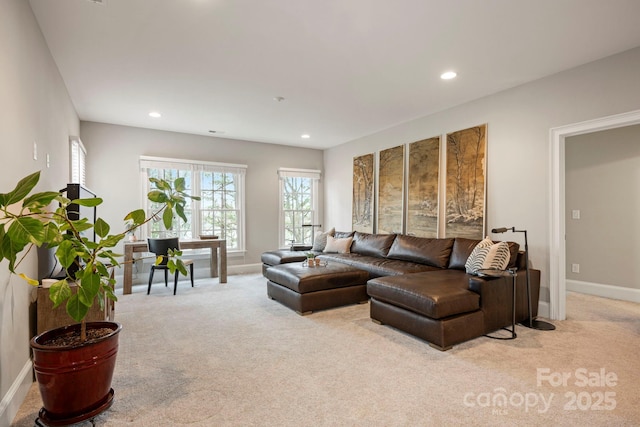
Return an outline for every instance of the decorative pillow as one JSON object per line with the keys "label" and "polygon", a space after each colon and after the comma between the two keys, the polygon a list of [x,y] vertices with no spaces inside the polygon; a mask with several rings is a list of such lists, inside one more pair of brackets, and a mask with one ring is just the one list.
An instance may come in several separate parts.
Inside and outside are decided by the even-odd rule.
{"label": "decorative pillow", "polygon": [[335,228],[332,228],[332,229],[328,231],[323,233],[321,232],[317,233],[315,237],[312,249],[312,251],[317,251],[322,252],[324,249],[326,245],[328,236],[334,236],[335,232]]}
{"label": "decorative pillow", "polygon": [[465,265],[466,273],[476,275],[479,269],[494,269],[503,270],[508,266],[510,258],[510,253],[509,246],[506,242],[494,243],[487,237],[474,248]]}
{"label": "decorative pillow", "polygon": [[337,239],[332,236],[327,236],[327,242],[323,252],[328,253],[350,253],[350,249],[353,238],[352,237],[344,238]]}

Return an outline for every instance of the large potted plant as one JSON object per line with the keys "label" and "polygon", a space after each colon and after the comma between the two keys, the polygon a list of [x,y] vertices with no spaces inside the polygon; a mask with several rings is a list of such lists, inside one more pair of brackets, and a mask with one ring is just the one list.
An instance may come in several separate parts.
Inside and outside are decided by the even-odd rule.
{"label": "large potted plant", "polygon": [[[179,178],[172,182],[154,178],[150,179],[155,188],[147,194],[149,199],[162,207],[148,217],[143,209],[134,210],[125,216],[126,230],[112,235],[109,224],[99,217],[93,225],[87,218],[73,219],[69,217],[67,208],[71,203],[92,207],[103,203],[100,198],[70,200],[55,191],[32,192],[39,180],[40,173],[36,172],[20,180],[12,191],[0,194],[0,261],[7,259],[11,273],[19,274],[27,283],[38,287],[39,282],[23,273],[16,273],[21,262],[33,246],[55,248],[55,254],[67,273],[65,277],[52,284],[49,293],[54,309],[65,303],[67,313],[77,324],[46,331],[31,340],[36,375],[43,403],[39,416],[44,423],[52,426],[67,425],[91,418],[111,406],[114,394],[111,383],[118,346],[118,337],[122,327],[118,322],[86,322],[85,317],[95,303],[103,309],[107,300],[115,301],[113,268],[119,266],[121,256],[113,250],[125,237],[154,218],[161,217],[169,230],[176,214],[186,221],[184,209],[187,198],[195,198],[186,193],[184,179]],[[186,276],[187,270],[175,251],[168,263],[172,273],[178,270]],[[89,239],[83,235],[93,228],[97,240]]]}

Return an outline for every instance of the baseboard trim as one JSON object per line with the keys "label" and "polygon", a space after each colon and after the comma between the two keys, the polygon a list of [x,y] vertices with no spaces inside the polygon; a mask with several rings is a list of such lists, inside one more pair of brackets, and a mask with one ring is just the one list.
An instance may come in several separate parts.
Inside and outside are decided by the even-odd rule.
{"label": "baseboard trim", "polygon": [[261,273],[262,271],[262,263],[257,263],[253,264],[247,264],[228,266],[227,268],[229,276],[230,275],[248,274]]}
{"label": "baseboard trim", "polygon": [[551,318],[549,316],[550,312],[549,303],[544,301],[539,301],[538,304],[538,317],[549,318]]}
{"label": "baseboard trim", "polygon": [[639,303],[640,301],[640,289],[629,288],[612,285],[608,285],[595,283],[572,280],[566,280],[566,290],[586,294],[608,298]]}
{"label": "baseboard trim", "polygon": [[32,365],[31,360],[28,360],[23,367],[15,380],[5,395],[0,402],[0,425],[5,426],[11,425],[33,382]]}

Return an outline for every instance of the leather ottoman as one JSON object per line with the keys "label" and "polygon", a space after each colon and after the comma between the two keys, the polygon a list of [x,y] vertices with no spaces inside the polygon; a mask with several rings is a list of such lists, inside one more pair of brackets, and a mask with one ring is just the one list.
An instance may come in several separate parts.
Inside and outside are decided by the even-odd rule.
{"label": "leather ottoman", "polygon": [[266,272],[268,297],[275,300],[302,315],[307,315],[314,311],[351,304],[368,302],[366,283],[369,276],[367,272],[344,264],[336,263],[330,263],[325,266],[313,267],[305,267],[302,263],[297,262],[272,266]]}

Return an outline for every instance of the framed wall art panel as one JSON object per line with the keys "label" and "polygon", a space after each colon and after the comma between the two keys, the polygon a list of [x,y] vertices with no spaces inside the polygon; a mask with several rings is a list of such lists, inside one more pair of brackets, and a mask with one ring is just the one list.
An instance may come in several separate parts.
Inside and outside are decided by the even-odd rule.
{"label": "framed wall art panel", "polygon": [[484,227],[485,209],[485,184],[486,144],[487,124],[474,127],[447,134],[446,149],[446,214],[445,237],[462,237],[474,239],[482,239],[485,233]]}
{"label": "framed wall art panel", "polygon": [[373,213],[374,205],[374,154],[372,153],[353,158],[353,189],[352,212],[352,230],[361,232],[373,233],[374,219]]}
{"label": "framed wall art panel", "polygon": [[434,137],[409,144],[408,162],[407,214],[406,233],[414,236],[436,238],[438,233],[438,200],[440,153],[440,137]]}
{"label": "framed wall art panel", "polygon": [[400,146],[380,151],[379,156],[378,195],[377,224],[377,228],[376,232],[381,234],[390,233],[403,233],[403,204],[404,194],[403,190],[404,178],[404,159],[405,145]]}

